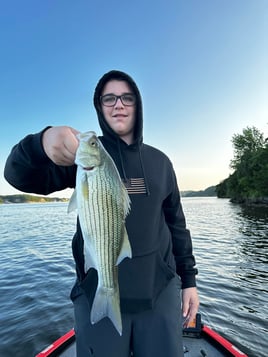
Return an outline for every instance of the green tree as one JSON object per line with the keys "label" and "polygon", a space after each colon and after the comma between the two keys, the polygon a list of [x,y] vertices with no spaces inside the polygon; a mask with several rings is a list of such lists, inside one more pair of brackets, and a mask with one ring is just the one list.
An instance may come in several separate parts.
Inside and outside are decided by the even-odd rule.
{"label": "green tree", "polygon": [[232,142],[234,149],[234,157],[231,161],[230,166],[234,171],[229,177],[216,186],[217,197],[226,197],[230,198],[234,201],[242,202],[246,200],[254,200],[266,197],[268,197],[268,140],[264,138],[264,134],[259,131],[256,127],[247,127],[242,134],[235,134],[232,138]]}
{"label": "green tree", "polygon": [[255,152],[259,149],[264,147],[265,143],[264,135],[257,128],[253,126],[254,127],[247,127],[244,129],[242,134],[237,134],[233,135],[232,140],[234,151],[234,158],[230,163],[231,168],[236,169],[241,164],[242,160],[244,161]]}

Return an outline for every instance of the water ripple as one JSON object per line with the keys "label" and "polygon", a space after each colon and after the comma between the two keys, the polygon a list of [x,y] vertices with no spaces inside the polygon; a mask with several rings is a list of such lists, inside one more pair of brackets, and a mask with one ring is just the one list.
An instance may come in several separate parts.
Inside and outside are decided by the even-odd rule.
{"label": "water ripple", "polygon": [[[75,272],[71,249],[71,242],[76,220],[75,213],[67,215],[67,204],[54,203],[56,204],[30,204],[0,205],[0,215],[1,219],[0,232],[2,253],[0,257],[1,276],[0,297],[0,322],[3,327],[0,332],[0,356],[9,357],[27,357],[32,356],[73,327],[73,311],[69,296],[70,291],[75,279]],[[236,343],[251,357],[266,357],[268,348],[267,340],[268,326],[268,275],[267,271],[268,255],[268,209],[245,208],[232,204],[227,200],[219,200],[215,198],[184,198],[183,205],[188,225],[191,230],[195,254],[199,271],[198,286],[201,303],[200,310],[205,322],[224,336]]]}

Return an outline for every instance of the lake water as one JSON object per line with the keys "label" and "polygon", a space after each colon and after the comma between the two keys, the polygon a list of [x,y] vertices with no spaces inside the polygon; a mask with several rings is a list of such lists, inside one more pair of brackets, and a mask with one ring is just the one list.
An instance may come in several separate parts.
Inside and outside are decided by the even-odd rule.
{"label": "lake water", "polygon": [[[73,310],[68,296],[75,279],[74,265],[71,250],[71,242],[76,220],[75,213],[67,214],[67,203],[47,204],[16,204],[0,205],[0,236],[1,244],[0,267],[1,274],[0,295],[0,357],[31,357],[73,327]],[[192,233],[194,249],[199,271],[198,286],[201,303],[200,310],[204,322],[232,341],[236,342],[243,351],[252,357],[268,357],[268,208],[246,208],[232,204],[228,200],[213,198],[183,198],[183,205],[188,225]]]}

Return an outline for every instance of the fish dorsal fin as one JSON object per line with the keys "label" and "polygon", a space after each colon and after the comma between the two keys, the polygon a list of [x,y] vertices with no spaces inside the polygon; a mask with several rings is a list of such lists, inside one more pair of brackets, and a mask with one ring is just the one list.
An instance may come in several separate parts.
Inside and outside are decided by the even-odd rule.
{"label": "fish dorsal fin", "polygon": [[121,182],[122,188],[123,205],[124,219],[127,216],[130,211],[130,207],[131,203],[130,198],[124,184],[122,183],[124,182]]}

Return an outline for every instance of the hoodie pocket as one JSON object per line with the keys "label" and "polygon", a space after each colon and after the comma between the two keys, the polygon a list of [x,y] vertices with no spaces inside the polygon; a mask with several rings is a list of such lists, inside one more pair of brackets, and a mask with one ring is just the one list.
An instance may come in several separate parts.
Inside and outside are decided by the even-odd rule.
{"label": "hoodie pocket", "polygon": [[131,313],[138,312],[153,308],[155,302],[160,292],[165,288],[168,283],[175,275],[174,270],[170,267],[167,264],[162,258],[158,250],[148,255],[136,257],[123,261],[119,267],[119,285],[121,301],[121,308],[122,312],[127,312]]}

